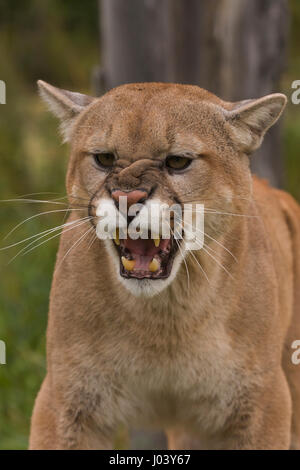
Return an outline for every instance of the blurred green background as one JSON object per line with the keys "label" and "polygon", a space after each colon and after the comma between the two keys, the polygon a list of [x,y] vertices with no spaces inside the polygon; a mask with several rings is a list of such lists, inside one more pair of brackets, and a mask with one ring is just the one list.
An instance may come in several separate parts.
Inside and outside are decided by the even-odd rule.
{"label": "blurred green background", "polygon": [[[61,144],[57,131],[57,122],[46,110],[36,93],[36,80],[41,78],[63,88],[90,93],[91,70],[100,61],[97,0],[85,1],[38,0],[8,1],[0,0],[0,79],[7,83],[7,105],[0,105],[0,200],[8,199],[31,193],[46,192],[57,193],[33,196],[40,199],[65,196],[64,181],[68,152],[67,146]],[[7,343],[7,365],[0,365],[0,449],[23,449],[27,447],[30,417],[35,397],[45,373],[45,336],[49,293],[58,240],[56,238],[24,256],[19,255],[11,264],[7,264],[18,253],[18,246],[0,253],[1,282],[0,287],[0,339]],[[63,222],[62,213],[45,215],[34,219],[23,225],[11,236],[3,241],[4,236],[19,222],[39,212],[62,208],[47,204],[28,204],[20,202],[0,202],[1,246],[15,242]],[[285,161],[285,187],[300,201],[300,158],[298,150],[300,146],[300,107],[289,103],[285,117],[283,138]],[[291,25],[288,64],[280,88],[290,97],[292,80],[300,79],[299,47],[300,43],[300,0],[291,0]]]}
{"label": "blurred green background", "polygon": [[[0,200],[14,198],[24,194],[39,192],[54,192],[59,194],[41,194],[33,197],[44,199],[65,196],[64,180],[68,153],[68,147],[62,144],[57,132],[57,121],[49,114],[37,94],[36,80],[42,78],[61,87],[89,93],[92,67],[99,62],[98,26],[97,21],[98,15],[97,2],[42,0],[0,1],[0,79],[6,82],[7,90],[6,105],[0,105]],[[0,365],[0,449],[22,449],[27,448],[30,417],[35,397],[45,373],[45,336],[50,285],[58,241],[58,237],[25,256],[19,256],[9,265],[10,259],[19,252],[16,248],[0,253],[0,337],[7,345],[7,365]],[[25,224],[4,242],[3,237],[19,222],[39,212],[64,208],[60,205],[15,203],[0,203],[0,245],[4,246],[62,223],[63,213],[44,215]]]}

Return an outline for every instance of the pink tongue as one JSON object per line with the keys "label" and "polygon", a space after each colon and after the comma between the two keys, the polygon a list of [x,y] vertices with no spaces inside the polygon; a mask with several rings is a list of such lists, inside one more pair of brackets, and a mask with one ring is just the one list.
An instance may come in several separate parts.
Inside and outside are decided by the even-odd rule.
{"label": "pink tongue", "polygon": [[153,257],[151,256],[145,256],[137,254],[134,253],[133,256],[136,262],[134,268],[134,270],[144,271],[148,271],[149,269],[149,265],[152,260]]}
{"label": "pink tongue", "polygon": [[149,239],[144,239],[138,238],[137,240],[133,240],[130,238],[126,238],[128,239],[124,239],[124,245],[134,256],[138,255],[142,255],[146,257],[151,257],[151,260],[152,259],[154,255],[160,251],[160,247],[155,247],[153,240]]}
{"label": "pink tongue", "polygon": [[143,271],[149,271],[149,265],[153,258],[155,254],[156,254],[160,251],[160,247],[155,247],[153,240],[149,239],[141,239],[133,240],[129,238],[124,240],[124,245],[130,252],[133,258],[136,262],[135,263],[134,270]]}
{"label": "pink tongue", "polygon": [[162,250],[166,249],[170,241],[167,239],[161,240],[159,245],[160,246],[156,247],[152,239],[141,239],[133,240],[130,238],[126,238],[128,239],[124,239],[124,247],[128,249],[131,253],[132,257],[136,262],[133,270],[145,271],[149,271],[149,265],[153,258],[157,254]]}

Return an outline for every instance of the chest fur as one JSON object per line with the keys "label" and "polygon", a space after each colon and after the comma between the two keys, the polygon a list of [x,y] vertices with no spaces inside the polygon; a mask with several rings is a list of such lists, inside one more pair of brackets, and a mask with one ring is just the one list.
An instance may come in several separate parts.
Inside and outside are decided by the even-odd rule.
{"label": "chest fur", "polygon": [[[119,354],[111,358],[119,372],[118,377],[121,378],[122,390],[131,405],[125,409],[128,416],[124,418],[140,425],[151,423],[165,426],[180,422],[198,423],[202,420],[209,422],[211,426],[217,425],[221,426],[227,416],[224,410],[231,412],[230,407],[240,392],[241,366],[231,350],[230,339],[222,326],[211,327],[207,326],[203,332],[197,331],[185,335],[183,330],[177,339],[159,336],[144,338],[143,342],[136,343],[132,340],[128,341],[127,335],[123,343],[119,343]],[[206,427],[204,422],[201,427]]]}

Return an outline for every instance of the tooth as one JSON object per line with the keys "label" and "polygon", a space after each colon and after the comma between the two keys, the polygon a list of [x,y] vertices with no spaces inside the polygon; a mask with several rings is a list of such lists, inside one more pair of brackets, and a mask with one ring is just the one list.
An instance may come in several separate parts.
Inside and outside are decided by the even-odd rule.
{"label": "tooth", "polygon": [[155,246],[155,247],[159,247],[160,241],[160,236],[158,235],[153,238],[153,239]]}
{"label": "tooth", "polygon": [[121,259],[122,263],[124,267],[127,271],[132,271],[134,268],[135,264],[135,260],[128,260],[126,257],[122,256]]}
{"label": "tooth", "polygon": [[119,234],[119,228],[116,228],[116,230],[115,241],[116,245],[120,245]]}
{"label": "tooth", "polygon": [[153,258],[149,265],[149,271],[154,272],[156,272],[159,268],[159,261],[158,263],[157,259]]}

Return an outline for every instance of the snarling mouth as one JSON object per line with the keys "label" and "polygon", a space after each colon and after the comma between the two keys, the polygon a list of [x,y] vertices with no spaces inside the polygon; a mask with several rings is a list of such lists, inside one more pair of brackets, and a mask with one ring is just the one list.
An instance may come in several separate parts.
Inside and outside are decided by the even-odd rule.
{"label": "snarling mouth", "polygon": [[120,275],[125,278],[148,279],[159,279],[166,278],[170,275],[175,254],[178,248],[179,240],[174,240],[173,235],[168,239],[161,239],[158,237],[154,239],[149,238],[145,239],[139,238],[136,240],[129,238],[119,240],[118,232],[114,242],[120,258]]}

